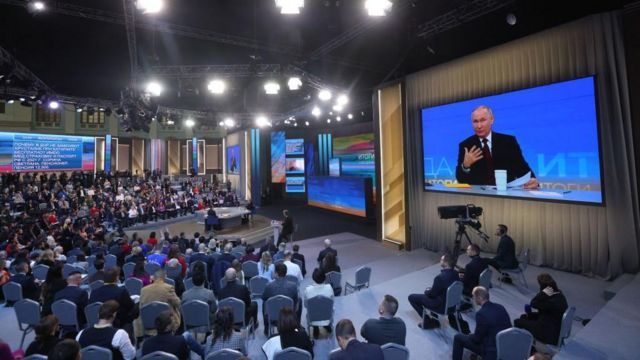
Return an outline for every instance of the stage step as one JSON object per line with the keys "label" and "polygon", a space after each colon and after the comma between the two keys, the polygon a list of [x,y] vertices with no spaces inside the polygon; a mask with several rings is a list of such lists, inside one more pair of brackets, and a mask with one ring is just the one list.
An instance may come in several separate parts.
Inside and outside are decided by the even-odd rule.
{"label": "stage step", "polygon": [[609,301],[622,289],[632,281],[634,280],[635,276],[631,274],[625,273],[617,278],[609,287],[604,290],[604,296],[605,300]]}

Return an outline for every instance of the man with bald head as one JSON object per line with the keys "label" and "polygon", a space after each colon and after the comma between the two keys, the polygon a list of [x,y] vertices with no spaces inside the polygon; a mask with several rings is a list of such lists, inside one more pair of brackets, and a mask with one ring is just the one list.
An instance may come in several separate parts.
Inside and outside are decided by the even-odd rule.
{"label": "man with bald head", "polygon": [[533,172],[524,158],[520,146],[514,136],[493,132],[492,128],[494,121],[493,110],[488,106],[482,105],[477,107],[472,111],[471,118],[474,134],[460,143],[456,171],[457,182],[475,185],[495,185],[494,170],[507,170],[507,182],[511,182],[531,171],[531,180],[524,185],[525,188],[532,189],[537,188],[539,184]]}
{"label": "man with bald head", "polygon": [[254,321],[255,327],[257,327],[257,303],[251,300],[250,292],[246,285],[239,284],[237,281],[237,274],[235,268],[230,268],[226,270],[225,275],[226,286],[220,289],[219,294],[219,300],[231,297],[239,299],[245,303],[245,317],[248,321],[251,317]]}

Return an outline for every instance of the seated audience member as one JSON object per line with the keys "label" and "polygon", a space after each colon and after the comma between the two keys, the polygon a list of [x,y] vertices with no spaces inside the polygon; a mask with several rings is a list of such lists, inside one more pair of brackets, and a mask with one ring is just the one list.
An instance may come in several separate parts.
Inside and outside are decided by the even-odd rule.
{"label": "seated audience member", "polygon": [[213,334],[207,337],[206,344],[204,348],[194,338],[191,333],[187,332],[183,333],[183,335],[187,341],[190,349],[204,359],[210,354],[223,349],[231,349],[239,351],[246,355],[248,350],[245,347],[245,339],[241,332],[236,330],[234,326],[234,322],[233,310],[229,307],[221,307],[216,314],[216,319],[213,325]]}
{"label": "seated audience member", "polygon": [[13,360],[15,359],[12,351],[9,345],[1,339],[0,340],[0,359],[7,360]]}
{"label": "seated audience member", "polygon": [[294,246],[293,244],[293,250],[292,261],[295,260],[301,261],[302,265],[301,269],[303,277],[305,277],[307,272],[306,269],[306,264],[304,255],[299,253],[299,245],[295,244]]}
{"label": "seated audience member", "polygon": [[254,249],[253,245],[248,245],[245,250],[245,255],[243,255],[241,259],[240,258],[241,263],[247,262],[248,261],[252,261],[257,262],[261,259],[254,253],[255,251],[255,247]]}
{"label": "seated audience member", "polygon": [[36,264],[39,265],[45,265],[50,267],[51,268],[55,263],[54,254],[52,250],[48,249],[43,251],[39,259]]}
{"label": "seated audience member", "polygon": [[96,259],[94,263],[94,266],[96,270],[96,272],[88,276],[88,283],[92,283],[99,280],[104,281],[105,277],[104,267],[105,263],[106,262],[102,259]]}
{"label": "seated audience member", "polygon": [[[449,286],[459,279],[458,272],[452,268],[450,255],[444,254],[439,261],[442,268],[441,273],[435,277],[431,288],[427,288],[423,294],[411,294],[408,298],[409,302],[422,319],[424,308],[442,313],[445,309],[446,293]],[[433,319],[430,320],[427,316],[424,323],[421,322],[418,326],[424,329],[439,327],[439,322]],[[450,314],[450,324],[455,324],[455,318]]]}
{"label": "seated audience member", "polygon": [[76,339],[82,348],[90,346],[97,346],[112,350],[114,360],[122,359],[127,360],[135,359],[136,355],[135,347],[132,344],[128,335],[124,330],[115,328],[112,324],[116,318],[116,314],[120,308],[116,301],[110,300],[103,303],[99,310],[99,322],[92,327],[87,328],[81,331],[76,337]]}
{"label": "seated audience member", "polygon": [[497,358],[496,337],[497,333],[511,327],[511,322],[508,313],[502,305],[491,302],[488,290],[480,286],[476,286],[472,291],[473,300],[480,308],[476,313],[476,327],[474,333],[468,335],[457,333],[454,338],[452,360],[462,360],[463,351],[465,348],[476,354],[481,356],[483,360],[494,360]]}
{"label": "seated audience member", "polygon": [[168,255],[168,259],[170,260],[172,259],[176,259],[181,267],[181,275],[183,279],[186,275],[187,269],[187,264],[183,255],[181,254],[179,246],[176,244],[172,244],[170,247]]}
{"label": "seated audience member", "polygon": [[312,275],[313,280],[318,283],[323,283],[326,279],[326,274],[330,272],[341,272],[341,268],[337,264],[337,259],[333,252],[329,252],[323,259],[322,263],[320,267],[315,269]]}
{"label": "seated audience member", "polygon": [[36,284],[35,279],[31,273],[28,262],[22,262],[17,264],[15,268],[17,273],[11,277],[10,281],[20,284],[22,287],[22,294],[23,298],[32,300],[37,301],[39,300],[41,290],[39,286]]}
{"label": "seated audience member", "polygon": [[[306,287],[304,291],[304,304],[308,309],[307,302],[310,298],[317,296],[324,296],[333,299],[334,297],[334,292],[330,284],[320,283],[315,283]],[[324,320],[322,321],[315,321],[309,324],[313,329],[313,335],[316,339],[319,334],[319,327],[324,327],[326,331],[330,333],[332,330],[329,320]]]}
{"label": "seated audience member", "polygon": [[463,283],[464,287],[463,294],[470,296],[472,291],[479,283],[479,278],[481,273],[488,267],[486,262],[479,256],[479,247],[475,244],[471,244],[467,246],[466,252],[470,259],[470,261],[465,267],[464,271],[460,273],[460,277]]}
{"label": "seated audience member", "polygon": [[145,267],[145,263],[143,262],[136,262],[132,273],[130,276],[132,278],[136,278],[142,281],[143,285],[143,287],[148,285],[151,283],[151,279],[150,275],[146,272]]}
{"label": "seated audience member", "polygon": [[276,263],[280,260],[284,259],[284,255],[286,248],[286,243],[283,242],[278,245],[278,251],[272,256],[274,263]]}
{"label": "seated audience member", "polygon": [[[181,322],[180,307],[181,302],[175,291],[174,287],[165,282],[166,276],[165,271],[161,269],[155,272],[152,284],[142,288],[140,297],[139,306],[141,308],[145,305],[155,301],[163,302],[168,304],[171,307],[173,323],[171,331],[177,330]],[[136,329],[141,331],[136,331],[136,334],[143,334],[143,331],[148,333],[153,336],[155,332],[154,330],[147,331],[143,329],[141,319],[138,317],[136,324]]]}
{"label": "seated audience member", "polygon": [[336,324],[335,331],[335,335],[339,346],[341,350],[331,356],[331,360],[384,360],[384,355],[379,345],[361,342],[357,340],[355,328],[352,322],[347,319],[342,319]]}
{"label": "seated audience member", "polygon": [[[540,291],[532,300],[529,306],[525,306],[526,313],[514,321],[514,326],[528,331],[533,335],[535,339],[546,344],[556,344],[559,336],[563,315],[568,307],[567,301],[564,295],[559,289],[555,281],[549,274],[544,273],[537,276],[537,280],[539,285]],[[537,312],[531,311],[536,309]]]}
{"label": "seated audience member", "polygon": [[236,259],[231,264],[231,268],[235,269],[236,271],[236,281],[237,283],[242,285],[246,285],[244,272],[242,268],[242,265],[240,261]]}
{"label": "seated audience member", "polygon": [[207,245],[201,242],[198,246],[198,252],[191,255],[189,262],[193,263],[197,261],[201,261],[207,265],[207,272],[211,272],[214,267],[215,261],[213,257],[207,254]]}
{"label": "seated audience member", "polygon": [[[7,271],[6,266],[6,259],[0,259],[0,287],[9,282],[11,277],[11,274]],[[0,290],[0,300],[4,299],[2,292]]]}
{"label": "seated audience member", "polygon": [[275,267],[272,262],[272,258],[269,252],[267,251],[262,253],[260,262],[258,264],[258,275],[267,279],[270,281],[273,279],[273,275]]}
{"label": "seated audience member", "polygon": [[77,255],[77,261],[72,265],[74,265],[83,269],[85,273],[86,272],[87,272],[89,268],[89,264],[86,259],[86,257],[84,254],[81,254]]}
{"label": "seated audience member", "polygon": [[231,297],[237,298],[245,303],[245,317],[249,322],[249,319],[253,319],[254,323],[254,328],[258,326],[257,311],[258,306],[256,302],[251,300],[250,292],[248,287],[237,282],[237,273],[235,269],[229,267],[225,273],[226,286],[219,291],[219,296],[220,300]]}
{"label": "seated audience member", "polygon": [[42,291],[41,295],[42,301],[42,308],[41,315],[44,316],[52,314],[51,305],[54,301],[56,293],[63,289],[66,285],[66,282],[63,278],[62,269],[63,271],[63,265],[58,263],[48,269],[46,279],[42,286]]}
{"label": "seated audience member", "polygon": [[105,285],[90,292],[89,304],[96,302],[106,302],[110,300],[116,301],[119,305],[113,326],[117,328],[121,328],[126,330],[131,336],[133,332],[132,322],[139,316],[139,307],[132,300],[126,288],[118,286],[117,282],[120,271],[120,267],[114,267],[105,271],[104,278]]}
{"label": "seated audience member", "polygon": [[201,271],[194,271],[194,272],[191,278],[192,279],[193,287],[183,293],[181,299],[183,304],[189,301],[193,300],[197,300],[205,302],[209,305],[210,313],[210,322],[212,325],[215,319],[215,314],[217,310],[217,301],[215,296],[212,290],[207,289],[204,287],[205,279],[205,274]]}
{"label": "seated audience member", "polygon": [[147,256],[147,261],[150,262],[155,262],[161,266],[162,267],[164,266],[167,260],[167,255],[162,252],[162,247],[158,244],[155,249],[151,254]]}
{"label": "seated audience member", "polygon": [[208,210],[206,219],[205,224],[205,232],[207,232],[215,230],[220,230],[222,229],[219,218],[213,207]]}
{"label": "seated audience member", "polygon": [[[297,312],[298,319],[300,319],[302,308],[299,303],[298,290],[296,285],[290,282],[285,279],[287,268],[284,264],[280,263],[275,265],[275,276],[274,280],[267,284],[262,295],[263,302],[266,302],[270,298],[277,295],[283,295],[292,299],[295,308]],[[264,330],[266,336],[268,327],[269,326],[266,315],[266,307],[263,306],[263,318],[265,326]]]}
{"label": "seated audience member", "polygon": [[48,360],[81,360],[80,347],[77,341],[71,339],[67,339],[60,342],[53,348],[52,352],[48,355]]}
{"label": "seated audience member", "polygon": [[314,354],[313,349],[313,344],[303,327],[300,326],[297,320],[295,312],[289,308],[284,308],[280,310],[280,314],[278,322],[278,335],[273,337],[272,337],[263,344],[262,348],[267,357],[268,360],[272,360],[277,352],[291,347],[295,347],[306,351],[310,353],[312,358]]}
{"label": "seated audience member", "polygon": [[368,319],[361,328],[361,335],[367,342],[379,345],[383,345],[387,343],[395,343],[401,345],[405,345],[406,331],[406,325],[402,319],[395,317],[398,307],[398,302],[396,298],[390,295],[385,295],[378,308],[378,312],[380,316],[378,319]]}
{"label": "seated audience member", "polygon": [[326,239],[325,238],[324,243],[325,248],[319,253],[317,260],[319,266],[322,266],[324,258],[327,254],[332,253],[337,259],[337,250],[336,250],[331,247],[332,243],[330,239]]}
{"label": "seated audience member", "polygon": [[37,354],[48,356],[52,351],[55,346],[60,340],[58,332],[59,321],[57,317],[53,315],[47,315],[40,319],[40,322],[35,327],[35,339],[28,347],[25,353],[26,356]]}
{"label": "seated audience member", "polygon": [[277,248],[271,241],[268,241],[260,248],[259,257],[262,258],[262,256],[265,252],[269,252],[271,256],[272,255],[276,253],[278,249]]}
{"label": "seated audience member", "polygon": [[232,243],[226,243],[223,248],[223,252],[220,256],[217,261],[220,262],[226,262],[230,265],[236,258],[235,256],[230,253],[233,249],[233,247]]}
{"label": "seated audience member", "polygon": [[147,240],[147,244],[151,246],[152,248],[156,246],[158,242],[158,240],[156,237],[156,232],[154,231],[153,230],[150,234],[148,239]]}
{"label": "seated audience member", "polygon": [[160,313],[155,320],[155,324],[157,331],[157,335],[147,339],[143,342],[141,355],[143,356],[158,351],[163,351],[175,355],[179,359],[189,359],[190,351],[187,342],[183,336],[177,336],[173,334],[172,328],[172,315],[170,310],[167,310]]}
{"label": "seated audience member", "polygon": [[132,248],[131,255],[127,261],[130,262],[137,263],[141,262],[144,263],[146,259],[145,258],[142,248],[139,246],[135,246]]}
{"label": "seated audience member", "polygon": [[[86,319],[84,311],[85,308],[88,304],[88,296],[87,292],[81,289],[80,285],[82,282],[81,271],[72,271],[67,278],[67,286],[56,293],[54,298],[54,302],[60,300],[67,300],[76,304],[77,319],[79,327],[82,328],[86,325]],[[66,331],[74,332],[78,331],[72,326],[64,329]]]}
{"label": "seated audience member", "polygon": [[[499,239],[498,247],[496,252],[496,256],[490,259],[487,259],[487,263],[499,271],[502,269],[515,269],[519,266],[517,257],[516,256],[516,248],[515,243],[511,237],[507,233],[508,229],[506,225],[501,224],[497,227],[495,235],[500,238]],[[505,274],[502,279],[504,282],[511,283],[511,280],[509,276]]]}
{"label": "seated audience member", "polygon": [[285,251],[284,258],[284,264],[287,268],[287,274],[295,276],[298,280],[298,284],[301,284],[304,279],[302,272],[299,266],[296,264],[292,262],[292,257],[293,253],[290,251]]}

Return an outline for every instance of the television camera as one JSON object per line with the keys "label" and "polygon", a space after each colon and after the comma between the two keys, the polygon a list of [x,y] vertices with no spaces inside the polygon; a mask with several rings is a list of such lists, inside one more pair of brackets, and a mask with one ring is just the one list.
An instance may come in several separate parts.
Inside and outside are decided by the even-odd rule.
{"label": "television camera", "polygon": [[438,214],[441,219],[454,219],[457,227],[453,250],[451,254],[453,262],[453,267],[457,263],[457,259],[462,250],[461,247],[462,238],[465,237],[468,243],[473,244],[466,230],[469,227],[474,230],[477,235],[486,242],[490,239],[489,235],[482,231],[482,224],[478,218],[483,214],[483,208],[470,204],[462,205],[442,206],[438,207]]}

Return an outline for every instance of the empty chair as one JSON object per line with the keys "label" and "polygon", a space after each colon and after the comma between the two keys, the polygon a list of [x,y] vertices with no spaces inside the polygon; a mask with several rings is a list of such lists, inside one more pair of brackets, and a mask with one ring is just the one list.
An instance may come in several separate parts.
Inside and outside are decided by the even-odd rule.
{"label": "empty chair", "polygon": [[145,272],[151,276],[153,276],[157,271],[161,269],[161,267],[158,263],[154,262],[149,262],[143,267],[145,268]]}
{"label": "empty chair", "polygon": [[23,332],[20,344],[20,348],[23,348],[24,341],[27,334],[33,331],[35,326],[39,323],[40,319],[40,304],[34,300],[28,299],[21,299],[14,304],[14,309],[16,316],[19,330]]}
{"label": "empty chair", "polygon": [[32,354],[34,355],[27,356],[21,359],[24,360],[47,360],[47,356],[39,354]]}
{"label": "empty chair", "polygon": [[[453,312],[457,325],[457,329],[460,329],[460,324],[458,323],[458,319],[457,312],[458,312],[460,303],[462,299],[463,285],[461,281],[456,281],[448,287],[446,294],[445,307],[443,313],[440,313],[430,309],[424,308],[423,311],[423,322],[426,317],[430,317],[434,318],[442,323],[443,318],[448,318],[448,314]],[[444,331],[444,326],[439,327],[439,331]],[[442,333],[444,337],[444,332]]]}
{"label": "empty chair", "polygon": [[75,327],[76,331],[80,330],[77,317],[77,305],[69,300],[62,299],[54,302],[51,304],[52,312],[59,320],[60,325],[65,326],[71,326]]}
{"label": "empty chair", "polygon": [[[143,326],[145,330],[155,330],[155,320],[161,312],[166,310],[170,310],[170,306],[166,303],[157,301],[154,301],[143,306],[140,310],[140,318],[141,316]],[[208,317],[208,312],[207,315],[202,317]]]}
{"label": "empty chair", "polygon": [[274,356],[274,360],[312,360],[312,356],[308,351],[295,347],[288,347],[288,348],[276,352]]}
{"label": "empty chair", "polygon": [[102,360],[112,360],[112,351],[109,349],[97,346],[92,345],[81,349],[81,359]]}
{"label": "empty chair", "polygon": [[571,335],[572,325],[576,309],[574,306],[570,306],[565,311],[563,315],[562,320],[561,327],[557,344],[555,344],[558,348],[562,348],[565,344],[566,341],[569,337]]}
{"label": "empty chair", "polygon": [[111,254],[104,256],[105,265],[104,263],[104,269],[108,269],[117,266],[117,258],[115,255]]}
{"label": "empty chair", "polygon": [[524,273],[528,265],[530,258],[530,249],[528,248],[524,250],[519,258],[519,263],[517,269],[501,269],[500,271],[503,273],[510,274],[514,275],[519,274],[522,282],[525,287],[528,288],[528,285]]}
{"label": "empty chair", "polygon": [[233,311],[233,313],[235,324],[246,327],[251,330],[253,326],[253,319],[250,319],[249,323],[247,323],[245,308],[245,304],[243,301],[233,297],[229,297],[221,300],[218,303],[218,308],[226,307],[230,307]]}
{"label": "empty chair", "polygon": [[85,308],[84,310],[85,316],[87,320],[87,327],[90,327],[98,323],[99,319],[99,310],[103,303],[101,302],[93,302],[95,303],[88,304]]}
{"label": "empty chair", "polygon": [[492,277],[493,271],[489,268],[487,268],[480,274],[479,279],[479,286],[481,286],[488,290],[492,287]]}
{"label": "empty chair", "polygon": [[355,284],[353,285],[348,282],[345,282],[345,290],[344,292],[346,296],[348,291],[354,292],[360,290],[363,288],[368,288],[370,284],[371,268],[367,266],[364,266],[359,268],[356,272],[355,277]]}
{"label": "empty chair", "polygon": [[141,280],[137,278],[130,278],[126,279],[124,284],[126,288],[130,295],[140,295],[143,284],[142,280]]}
{"label": "empty chair", "polygon": [[279,318],[281,308],[286,308],[295,309],[293,300],[287,296],[281,295],[277,295],[268,299],[264,304],[266,314],[267,318],[267,323],[263,325],[266,326],[268,331],[268,336],[271,336],[272,327],[276,325]]}
{"label": "empty chair", "polygon": [[179,265],[174,267],[167,266],[166,269],[166,274],[168,278],[175,279],[182,276],[182,266],[181,264],[177,264]]}
{"label": "empty chair", "polygon": [[244,273],[246,279],[249,279],[254,277],[258,275],[258,263],[254,261],[247,261],[242,264],[242,269]]}
{"label": "empty chair", "polygon": [[330,321],[328,326],[332,326],[333,322],[334,309],[333,308],[334,302],[331,298],[324,296],[319,295],[307,299],[306,305],[307,311],[306,315],[307,317],[307,321],[308,333],[311,334],[311,326],[314,326],[314,322],[325,321]]}
{"label": "empty chair", "polygon": [[[196,329],[197,332],[205,332],[209,331],[211,327],[209,314],[210,312],[209,304],[200,300],[192,300],[182,304],[181,305],[182,320],[184,325],[184,330],[188,331]],[[200,327],[203,331],[198,331]]]}
{"label": "empty chair", "polygon": [[294,283],[297,287],[299,284],[299,280],[297,276],[293,275],[286,275],[285,278],[288,281]]}
{"label": "empty chair", "polygon": [[151,353],[150,353],[142,357],[141,360],[178,360],[178,358],[174,355],[173,354],[161,351],[156,351]]}
{"label": "empty chair", "polygon": [[334,296],[338,296],[340,295],[342,291],[341,282],[342,274],[339,272],[333,271],[326,273],[326,277],[324,283],[331,284],[332,287],[334,291]]}
{"label": "empty chair", "polygon": [[388,343],[381,346],[382,352],[383,350],[384,360],[409,360],[409,349],[406,347],[398,344],[392,343]]}
{"label": "empty chair", "polygon": [[193,283],[192,278],[189,277],[184,280],[185,291],[187,291],[193,287],[194,286]]}
{"label": "empty chair", "polygon": [[206,360],[235,360],[239,359],[243,357],[242,353],[236,350],[228,349],[223,349],[209,354],[206,358]]}
{"label": "empty chair", "polygon": [[252,298],[261,298],[267,284],[270,281],[263,277],[259,276],[253,276],[249,282],[250,285],[251,295]]}
{"label": "empty chair", "polygon": [[48,265],[40,264],[33,267],[32,272],[36,280],[45,281],[49,269]]}
{"label": "empty chair", "polygon": [[9,282],[2,286],[3,294],[6,302],[14,303],[23,299],[22,292],[22,286],[15,282]]}
{"label": "empty chair", "polygon": [[533,335],[524,329],[514,328],[510,328],[500,331],[496,336],[497,358],[499,360],[524,360],[529,357],[533,343]]}
{"label": "empty chair", "polygon": [[136,264],[132,262],[128,262],[123,265],[123,270],[125,279],[126,279],[132,276]]}
{"label": "empty chair", "polygon": [[97,280],[89,284],[89,289],[92,291],[97,289],[105,285],[103,280]]}

